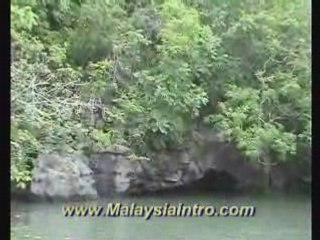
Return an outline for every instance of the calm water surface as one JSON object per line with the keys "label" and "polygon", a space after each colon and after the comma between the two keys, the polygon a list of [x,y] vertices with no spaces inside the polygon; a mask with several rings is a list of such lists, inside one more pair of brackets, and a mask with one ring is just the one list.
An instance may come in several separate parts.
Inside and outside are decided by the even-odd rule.
{"label": "calm water surface", "polygon": [[280,195],[264,196],[226,196],[211,194],[193,194],[193,195],[134,198],[126,199],[109,199],[99,202],[99,204],[118,201],[149,205],[161,205],[167,202],[171,204],[183,203],[192,205],[198,203],[198,204],[218,206],[225,205],[251,205],[256,206],[256,216],[251,218],[213,217],[192,217],[180,218],[168,217],[164,218],[154,217],[147,221],[142,218],[133,217],[127,218],[123,217],[117,218],[67,218],[62,216],[62,203],[25,203],[11,202],[11,239],[16,240],[38,239],[45,240],[142,240],[146,239],[157,240],[226,240],[230,239],[241,240],[311,240],[311,206],[310,199],[305,196]]}

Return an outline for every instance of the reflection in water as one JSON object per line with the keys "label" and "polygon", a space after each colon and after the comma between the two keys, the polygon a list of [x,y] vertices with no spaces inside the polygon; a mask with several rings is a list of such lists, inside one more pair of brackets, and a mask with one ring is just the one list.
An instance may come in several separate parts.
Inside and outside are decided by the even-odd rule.
{"label": "reflection in water", "polygon": [[[311,208],[310,200],[303,197],[285,197],[279,196],[265,197],[239,197],[208,195],[193,196],[170,196],[154,198],[150,197],[146,198],[124,199],[123,202],[151,205],[161,205],[167,202],[174,204],[183,203],[191,205],[198,204],[219,206],[224,205],[253,205],[257,207],[257,215],[253,218],[187,218],[176,218],[172,217],[164,218],[154,218],[146,222],[143,218],[65,218],[61,213],[62,204],[36,203],[31,204],[25,203],[12,203],[11,226],[11,235],[13,240],[33,239],[54,240],[120,240],[135,239],[139,240],[150,239],[157,240],[184,239],[209,240],[215,239],[224,240],[232,239],[243,240],[251,239],[258,240],[311,240]],[[118,200],[104,200],[104,204]]]}

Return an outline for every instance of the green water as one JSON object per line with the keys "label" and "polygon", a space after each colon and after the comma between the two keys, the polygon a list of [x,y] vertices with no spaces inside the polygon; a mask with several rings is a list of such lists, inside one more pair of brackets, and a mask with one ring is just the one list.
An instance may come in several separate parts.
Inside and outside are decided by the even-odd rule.
{"label": "green water", "polygon": [[[149,197],[125,199],[120,200],[126,203],[133,203],[151,205],[160,205],[166,203],[175,204],[182,203],[191,205],[198,204],[218,206],[225,205],[252,205],[256,207],[256,216],[251,218],[231,217],[188,217],[182,218],[168,217],[164,218],[154,217],[147,221],[142,218],[127,217],[113,218],[67,218],[62,216],[62,203],[21,203],[13,202],[11,209],[11,239],[15,240],[32,239],[55,240],[142,240],[146,239],[159,240],[169,240],[173,239],[184,240],[226,240],[230,239],[241,240],[311,240],[311,207],[310,198],[303,196],[274,195],[266,196],[226,196],[211,194],[192,195],[176,196]],[[106,199],[103,203],[115,202],[120,199]]]}

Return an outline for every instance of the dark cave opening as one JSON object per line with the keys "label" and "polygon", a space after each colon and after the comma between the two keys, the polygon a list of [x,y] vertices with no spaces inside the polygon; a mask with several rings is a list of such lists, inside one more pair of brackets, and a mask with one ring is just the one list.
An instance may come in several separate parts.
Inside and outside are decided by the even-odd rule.
{"label": "dark cave opening", "polygon": [[237,182],[231,175],[224,171],[209,170],[205,173],[204,177],[186,186],[186,188],[191,190],[193,189],[198,191],[227,192],[232,192],[236,190]]}
{"label": "dark cave opening", "polygon": [[163,195],[163,196],[180,194],[211,193],[232,194],[238,192],[238,181],[235,179],[228,173],[224,171],[218,171],[209,169],[206,173],[201,179],[195,181],[185,185],[168,189],[166,189],[146,194],[157,195]]}

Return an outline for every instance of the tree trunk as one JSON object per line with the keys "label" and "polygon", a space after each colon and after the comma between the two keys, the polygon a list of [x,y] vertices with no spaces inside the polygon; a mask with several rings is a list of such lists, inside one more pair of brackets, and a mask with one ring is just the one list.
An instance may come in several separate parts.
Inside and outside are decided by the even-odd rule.
{"label": "tree trunk", "polygon": [[265,156],[263,159],[263,168],[265,179],[264,185],[265,189],[265,190],[269,190],[270,189],[272,184],[271,177],[272,164],[271,160],[269,156]]}

